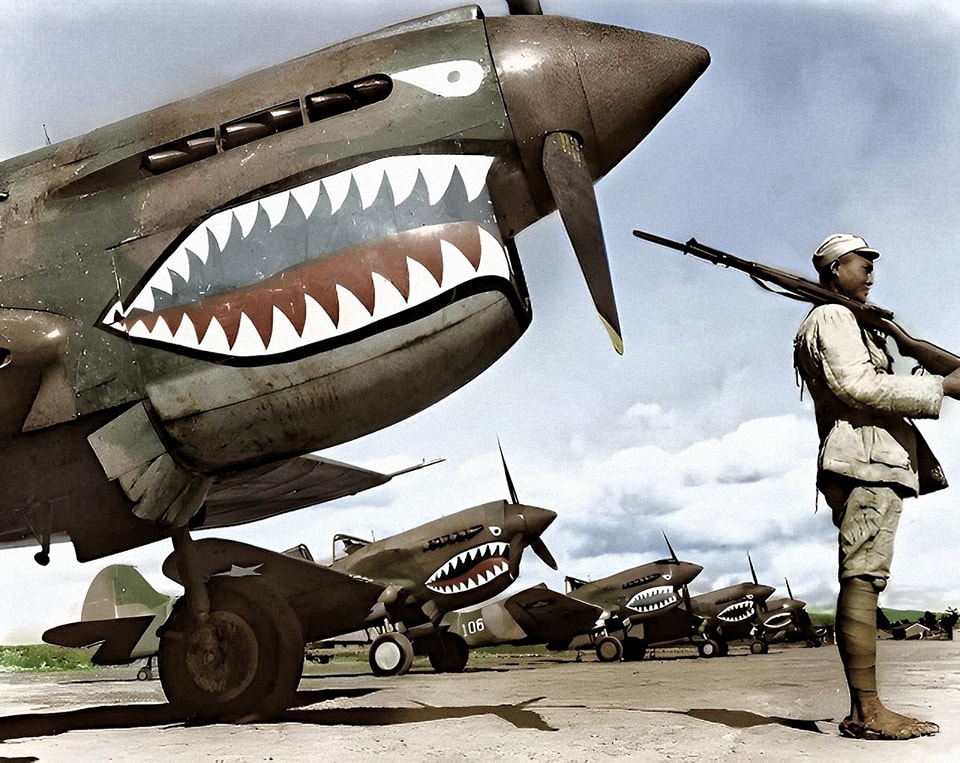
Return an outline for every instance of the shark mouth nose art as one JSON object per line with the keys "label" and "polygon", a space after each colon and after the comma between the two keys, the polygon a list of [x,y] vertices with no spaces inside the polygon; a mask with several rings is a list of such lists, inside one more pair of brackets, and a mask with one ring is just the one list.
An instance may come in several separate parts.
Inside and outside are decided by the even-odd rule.
{"label": "shark mouth nose art", "polygon": [[443,565],[428,578],[425,584],[429,590],[442,594],[455,594],[470,591],[480,587],[509,572],[509,544],[502,542],[492,542],[480,545],[458,554]]}
{"label": "shark mouth nose art", "polygon": [[729,622],[741,622],[746,620],[753,616],[754,612],[754,602],[746,600],[740,600],[726,607],[717,615],[718,619]]}
{"label": "shark mouth nose art", "polygon": [[628,608],[640,613],[647,613],[657,611],[679,603],[679,597],[675,588],[671,586],[655,586],[636,593],[626,604]]}
{"label": "shark mouth nose art", "polygon": [[246,364],[277,362],[279,356],[307,355],[321,345],[345,341],[347,335],[365,334],[430,313],[434,302],[460,292],[513,289],[509,257],[501,241],[486,181],[493,157],[474,155],[414,155],[387,157],[215,213],[198,224],[158,262],[126,299],[106,309],[100,325],[134,340],[179,352]]}
{"label": "shark mouth nose art", "polygon": [[764,628],[771,630],[778,630],[784,628],[790,624],[793,620],[792,613],[788,612],[780,612],[782,613],[777,613],[765,619],[763,623]]}

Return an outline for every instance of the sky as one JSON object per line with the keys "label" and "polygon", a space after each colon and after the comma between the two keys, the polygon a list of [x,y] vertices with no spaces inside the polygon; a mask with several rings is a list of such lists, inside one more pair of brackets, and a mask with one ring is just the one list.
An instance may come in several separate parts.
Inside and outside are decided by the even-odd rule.
{"label": "sky", "polygon": [[[636,227],[681,240],[694,236],[704,243],[812,277],[809,254],[830,232],[856,232],[882,252],[871,300],[892,310],[910,332],[957,351],[960,193],[960,14],[951,3],[848,0],[715,0],[703,1],[542,0],[543,11],[648,31],[697,42],[711,51],[711,67],[641,145],[596,185],[625,343],[625,356],[617,356],[592,308],[569,243],[555,213],[516,237],[533,303],[534,322],[517,344],[481,376],[430,409],[396,425],[324,453],[361,466],[389,471],[437,457],[445,461],[353,497],[215,534],[280,550],[305,542],[319,559],[327,557],[334,532],[380,538],[474,504],[508,497],[496,443],[500,439],[521,501],[557,511],[558,518],[543,537],[561,566],[556,573],[531,554],[524,558],[519,586],[542,581],[562,590],[564,574],[592,580],[666,555],[664,532],[681,558],[704,566],[690,590],[695,594],[749,579],[748,553],[762,581],[818,607],[831,607],[837,592],[835,529],[814,488],[817,441],[809,395],[801,397],[792,368],[792,339],[807,307],[761,290],[742,275],[640,241],[631,234]],[[55,142],[392,22],[450,7],[441,1],[250,0],[243,2],[41,1],[0,6],[0,160]],[[919,425],[957,487],[907,503],[884,606],[939,610],[960,605],[960,562],[954,552],[960,528],[960,403],[947,401],[940,420]],[[78,618],[86,586],[106,563],[134,563],[160,591],[180,592],[158,569],[171,547],[158,544],[80,565],[68,544],[54,545],[49,567],[35,565],[31,548],[0,551],[0,644],[36,643],[43,629]],[[488,15],[504,13],[503,2],[484,3]]]}

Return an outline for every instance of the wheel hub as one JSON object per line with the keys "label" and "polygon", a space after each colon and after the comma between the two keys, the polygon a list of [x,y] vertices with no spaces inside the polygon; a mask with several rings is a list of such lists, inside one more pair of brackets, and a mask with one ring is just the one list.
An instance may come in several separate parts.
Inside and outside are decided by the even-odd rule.
{"label": "wheel hub", "polygon": [[206,621],[198,625],[189,635],[186,656],[186,668],[196,686],[203,691],[213,695],[218,702],[228,701],[241,693],[252,681],[258,666],[258,645],[256,636],[248,624],[236,614],[226,611],[218,611],[210,614]]}
{"label": "wheel hub", "polygon": [[399,665],[402,658],[402,654],[400,648],[394,642],[384,642],[376,651],[375,659],[378,665],[385,671],[392,671]]}

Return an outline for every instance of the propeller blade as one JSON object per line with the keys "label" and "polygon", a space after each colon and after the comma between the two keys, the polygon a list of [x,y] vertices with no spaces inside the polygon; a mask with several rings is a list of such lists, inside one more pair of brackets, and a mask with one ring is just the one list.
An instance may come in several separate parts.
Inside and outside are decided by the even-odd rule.
{"label": "propeller blade", "polygon": [[788,598],[792,599],[794,598],[791,590],[789,582],[787,578],[784,578],[788,594]]}
{"label": "propeller blade", "polygon": [[498,437],[497,439],[505,476],[509,492],[510,499],[513,504],[518,504],[519,502],[515,487],[508,469],[503,452],[502,446]]}
{"label": "propeller blade", "polygon": [[507,3],[510,15],[542,15],[542,11],[539,0],[507,0]]}
{"label": "propeller blade", "polygon": [[509,573],[512,579],[516,580],[519,574],[519,568],[524,545],[524,538],[522,533],[517,533],[511,538],[509,546]]}
{"label": "propeller blade", "polygon": [[553,570],[558,570],[558,564],[544,542],[541,537],[535,537],[530,542],[530,547],[539,558]]}
{"label": "propeller blade", "polygon": [[623,355],[623,343],[592,177],[586,163],[579,140],[574,135],[564,132],[554,132],[546,136],[542,153],[543,170],[550,190],[588,286],[595,307],[609,334],[617,352]]}
{"label": "propeller blade", "polygon": [[757,575],[750,555],[748,552],[748,560],[749,566],[752,576],[753,583],[756,585],[759,585]]}
{"label": "propeller blade", "polygon": [[664,531],[662,533],[668,549],[671,555],[671,560],[676,563],[679,563],[679,560],[669,540]]}

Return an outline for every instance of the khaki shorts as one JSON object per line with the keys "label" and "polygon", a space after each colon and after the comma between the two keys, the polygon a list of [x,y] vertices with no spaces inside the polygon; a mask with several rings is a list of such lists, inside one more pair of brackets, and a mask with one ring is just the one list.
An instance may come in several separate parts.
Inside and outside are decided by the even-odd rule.
{"label": "khaki shorts", "polygon": [[828,502],[833,512],[833,520],[839,531],[839,579],[844,579],[858,576],[888,579],[892,561],[895,535],[902,510],[902,497],[896,489],[887,486],[850,483],[841,494],[827,495]]}

